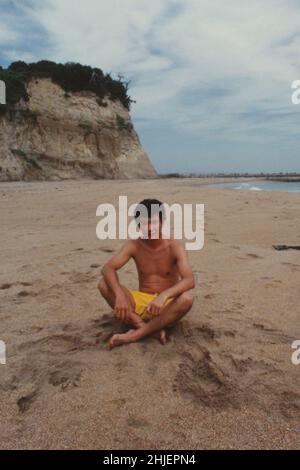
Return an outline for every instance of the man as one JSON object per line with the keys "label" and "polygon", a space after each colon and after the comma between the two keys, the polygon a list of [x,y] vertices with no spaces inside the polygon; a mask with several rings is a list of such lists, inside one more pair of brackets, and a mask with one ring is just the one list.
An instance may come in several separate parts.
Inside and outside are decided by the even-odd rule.
{"label": "man", "polygon": [[[139,228],[143,235],[136,240],[130,239],[126,241],[119,251],[106,262],[101,271],[103,276],[100,281],[98,287],[101,294],[114,310],[116,318],[121,322],[131,324],[134,328],[126,333],[113,335],[108,344],[110,349],[123,344],[137,341],[146,336],[157,333],[162,344],[166,344],[166,334],[164,328],[182,318],[190,309],[193,303],[193,296],[187,291],[195,287],[194,277],[183,244],[177,240],[165,238],[162,233],[164,217],[163,203],[155,199],[145,199],[137,205],[134,218],[139,220]],[[131,290],[120,284],[117,271],[127,263],[133,257],[137,268],[139,281],[139,291]]]}

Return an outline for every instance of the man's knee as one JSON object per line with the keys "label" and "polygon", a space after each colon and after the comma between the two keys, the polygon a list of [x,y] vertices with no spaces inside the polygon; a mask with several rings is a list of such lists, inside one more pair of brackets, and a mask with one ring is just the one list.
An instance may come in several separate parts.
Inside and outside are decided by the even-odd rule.
{"label": "man's knee", "polygon": [[188,292],[185,292],[178,296],[177,301],[178,304],[182,310],[187,311],[191,308],[193,304],[193,299],[194,301],[192,294]]}

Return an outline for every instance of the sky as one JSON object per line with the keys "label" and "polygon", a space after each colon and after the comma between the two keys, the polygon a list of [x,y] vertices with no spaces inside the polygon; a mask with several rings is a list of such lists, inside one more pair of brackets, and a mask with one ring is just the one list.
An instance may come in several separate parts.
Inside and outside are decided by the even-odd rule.
{"label": "sky", "polygon": [[32,62],[43,59],[59,62],[77,62],[99,68],[115,77],[120,74],[130,81],[129,95],[137,102],[131,107],[131,116],[141,141],[158,173],[175,172],[300,172],[300,106],[292,103],[292,82],[300,79],[300,0],[292,0],[176,0],[42,0],[0,0],[0,64],[4,67],[17,60]]}

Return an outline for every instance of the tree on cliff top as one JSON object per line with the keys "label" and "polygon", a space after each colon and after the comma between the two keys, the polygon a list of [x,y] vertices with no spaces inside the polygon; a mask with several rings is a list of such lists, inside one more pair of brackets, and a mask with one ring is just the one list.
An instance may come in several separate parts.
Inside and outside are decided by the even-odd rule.
{"label": "tree on cliff top", "polygon": [[[130,106],[133,101],[128,94],[128,88],[129,82],[124,81],[120,75],[117,79],[113,79],[110,74],[104,74],[101,69],[82,65],[78,63],[69,62],[65,64],[58,64],[51,61],[43,60],[38,62],[28,64],[22,61],[12,62],[8,68],[4,69],[0,66],[0,80],[4,81],[6,85],[6,91],[7,105],[11,106],[17,103],[22,98],[28,101],[28,96],[26,90],[26,82],[34,77],[41,78],[50,78],[67,92],[73,92],[87,90],[94,92],[100,99],[100,103],[106,95],[113,101],[119,100],[129,111]],[[5,111],[7,106],[1,107]]]}

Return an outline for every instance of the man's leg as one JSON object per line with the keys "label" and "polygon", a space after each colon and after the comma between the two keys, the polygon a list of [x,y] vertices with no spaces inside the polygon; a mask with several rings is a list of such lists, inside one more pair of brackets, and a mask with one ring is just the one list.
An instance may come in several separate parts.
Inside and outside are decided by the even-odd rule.
{"label": "man's leg", "polygon": [[193,298],[191,294],[187,292],[184,292],[164,307],[160,315],[152,319],[146,324],[145,324],[140,328],[136,330],[131,330],[124,334],[119,334],[113,335],[109,342],[109,347],[112,348],[119,345],[137,341],[146,336],[160,330],[182,318],[190,309],[193,303]]}
{"label": "man's leg", "polygon": [[[134,299],[129,291],[126,287],[121,285],[121,287],[125,293],[128,297],[133,308],[133,312],[130,315],[129,323],[137,329],[142,327],[145,323],[139,315],[135,313],[135,303]],[[112,309],[114,309],[115,301],[115,294],[106,283],[102,277],[98,285],[99,290],[104,299],[105,299]],[[166,334],[164,330],[160,331],[154,335],[159,339],[162,344],[166,344]]]}
{"label": "man's leg", "polygon": [[[112,309],[114,309],[115,303],[115,295],[114,293],[106,283],[104,279],[102,277],[98,285],[98,288],[100,292],[104,299],[105,299]],[[144,323],[140,316],[135,313],[130,314],[130,324],[131,324],[136,328],[137,328],[141,327]],[[128,298],[133,308],[133,312],[134,312],[135,308],[135,303],[133,298],[129,291],[126,287],[121,285],[121,287],[125,294]]]}

